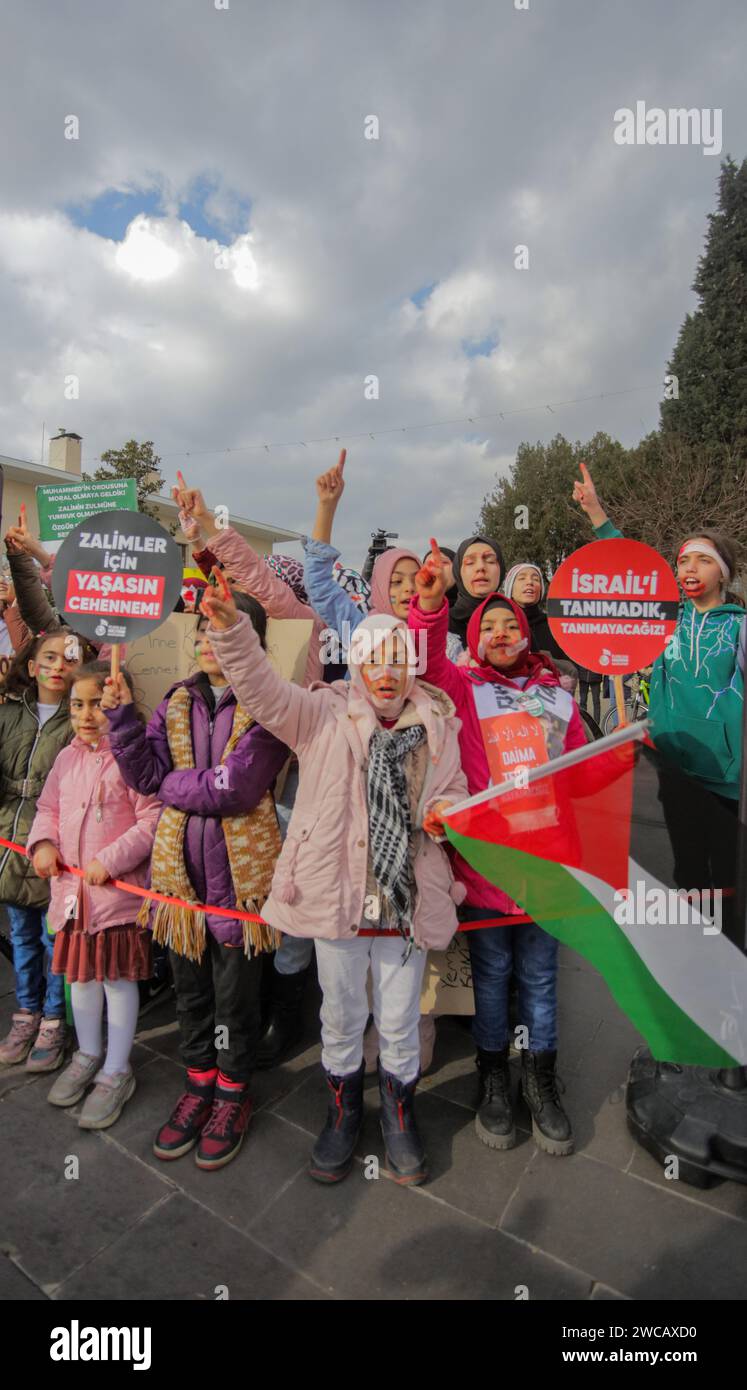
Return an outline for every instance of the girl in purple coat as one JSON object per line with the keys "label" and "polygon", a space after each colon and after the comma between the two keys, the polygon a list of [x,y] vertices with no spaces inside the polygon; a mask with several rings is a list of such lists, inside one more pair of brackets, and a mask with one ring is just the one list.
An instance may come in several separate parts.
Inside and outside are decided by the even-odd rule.
{"label": "girl in purple coat", "polygon": [[[156,794],[164,804],[156,835],[151,866],[151,887],[168,898],[259,914],[266,898],[281,845],[272,788],[289,750],[240,707],[214,652],[202,617],[195,638],[198,674],[171,688],[145,729],[137,720],[122,676],[108,684],[101,704],[110,719],[110,745],[127,785],[145,794]],[[276,934],[264,925],[161,901],[154,907],[146,901],[139,920],[150,918],[156,940],[169,946],[183,1056],[187,1069],[186,1087],[154,1143],[154,1154],[164,1160],[176,1159],[197,1144],[196,1166],[208,1170],[226,1165],[239,1151],[251,1112],[249,1085],[255,1060],[260,1021],[261,952],[276,947]],[[252,597],[236,593],[234,602],[249,618],[263,645],[267,621],[264,609]]]}

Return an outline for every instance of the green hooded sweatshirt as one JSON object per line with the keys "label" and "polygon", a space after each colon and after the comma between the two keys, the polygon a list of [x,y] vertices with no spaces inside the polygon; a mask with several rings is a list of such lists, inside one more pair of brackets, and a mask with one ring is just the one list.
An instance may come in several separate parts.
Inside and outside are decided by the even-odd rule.
{"label": "green hooded sweatshirt", "polygon": [[[653,667],[650,690],[651,734],[659,750],[710,791],[737,800],[739,796],[744,687],[745,637],[747,622],[744,608],[737,604],[723,603],[700,614],[689,598],[680,605],[675,632]],[[623,534],[608,521],[594,531],[597,539],[616,538]]]}
{"label": "green hooded sweatshirt", "polygon": [[[36,804],[47,776],[59,752],[73,738],[68,699],[62,700],[57,710],[42,728],[39,720],[34,693],[27,690],[21,699],[10,698],[0,706],[0,836],[25,846],[36,811]],[[0,902],[45,910],[49,901],[49,882],[36,876],[29,858],[0,846]]]}

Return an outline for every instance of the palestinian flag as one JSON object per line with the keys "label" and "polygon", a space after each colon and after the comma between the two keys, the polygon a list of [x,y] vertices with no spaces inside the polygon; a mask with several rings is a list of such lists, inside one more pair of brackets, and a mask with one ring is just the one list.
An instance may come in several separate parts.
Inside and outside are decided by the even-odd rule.
{"label": "palestinian flag", "polygon": [[453,808],[445,824],[449,842],[480,874],[507,893],[540,926],[588,959],[604,977],[614,997],[659,1061],[716,1068],[747,1064],[747,957],[725,935],[733,913],[737,820],[717,799],[663,760],[653,747],[640,741],[641,726],[634,726],[553,761],[524,776],[524,786],[507,782]]}

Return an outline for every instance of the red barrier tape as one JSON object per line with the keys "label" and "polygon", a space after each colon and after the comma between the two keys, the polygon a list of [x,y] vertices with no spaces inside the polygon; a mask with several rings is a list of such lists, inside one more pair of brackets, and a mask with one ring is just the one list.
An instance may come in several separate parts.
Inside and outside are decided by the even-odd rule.
{"label": "red barrier tape", "polygon": [[[195,911],[200,911],[234,920],[264,923],[264,919],[260,916],[243,912],[237,908],[229,909],[211,905],[187,903],[179,898],[166,895],[122,881],[109,879],[108,883],[124,891],[155,902],[166,903]],[[479,928],[527,923],[534,920],[525,915],[517,915],[464,922],[459,925],[458,931],[466,931]],[[361,928],[357,935],[366,936],[396,936],[400,934],[396,929]],[[0,837],[0,846],[29,857],[25,847]],[[83,869],[62,864],[64,871],[83,879],[85,875]]]}

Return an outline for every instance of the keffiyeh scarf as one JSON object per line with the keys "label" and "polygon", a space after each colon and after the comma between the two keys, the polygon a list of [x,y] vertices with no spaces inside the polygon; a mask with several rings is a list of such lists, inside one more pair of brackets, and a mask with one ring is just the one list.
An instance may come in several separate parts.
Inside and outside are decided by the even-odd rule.
{"label": "keffiyeh scarf", "polygon": [[385,903],[403,937],[412,945],[415,884],[410,851],[412,825],[404,763],[406,757],[426,739],[426,731],[422,724],[389,732],[379,728],[371,736],[368,752],[367,795],[369,822],[369,844],[373,873]]}

